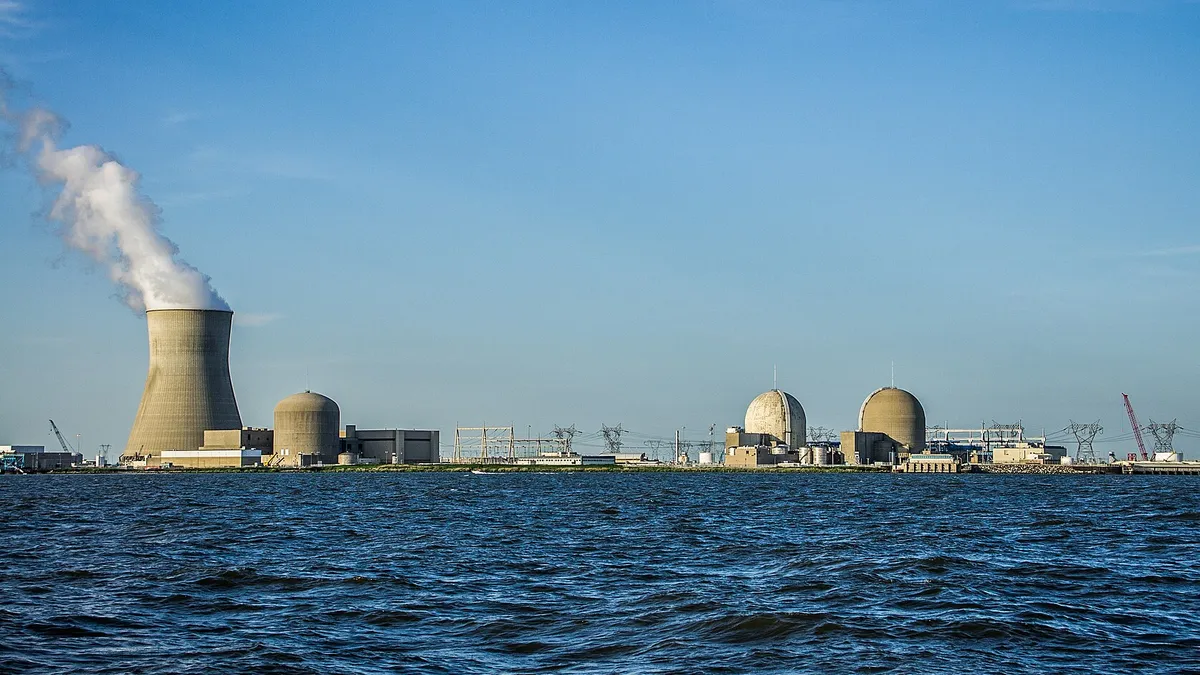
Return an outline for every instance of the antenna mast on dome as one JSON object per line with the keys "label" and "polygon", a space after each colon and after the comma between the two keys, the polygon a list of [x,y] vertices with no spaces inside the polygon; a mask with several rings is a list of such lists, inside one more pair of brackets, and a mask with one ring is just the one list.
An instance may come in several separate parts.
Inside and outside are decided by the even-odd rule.
{"label": "antenna mast on dome", "polygon": [[894,360],[892,360],[891,363],[891,388],[895,388],[894,365]]}
{"label": "antenna mast on dome", "polygon": [[773,390],[778,390],[777,379],[777,365],[773,365]]}

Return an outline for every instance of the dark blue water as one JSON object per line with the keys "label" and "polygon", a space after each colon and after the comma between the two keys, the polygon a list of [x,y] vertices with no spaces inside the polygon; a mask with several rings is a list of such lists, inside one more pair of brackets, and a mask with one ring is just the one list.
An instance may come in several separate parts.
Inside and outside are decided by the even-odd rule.
{"label": "dark blue water", "polygon": [[1188,477],[643,474],[470,475],[436,474],[1,476],[0,668],[7,672],[491,673],[495,672],[706,673],[810,672],[995,673],[1200,672],[1200,480]]}

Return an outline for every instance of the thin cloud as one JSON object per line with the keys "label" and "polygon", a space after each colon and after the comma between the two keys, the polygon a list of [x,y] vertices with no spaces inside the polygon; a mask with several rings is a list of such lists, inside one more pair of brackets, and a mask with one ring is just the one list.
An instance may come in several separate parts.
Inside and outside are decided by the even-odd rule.
{"label": "thin cloud", "polygon": [[0,0],[0,37],[15,38],[25,37],[41,26],[28,18],[24,5],[16,0]]}
{"label": "thin cloud", "polygon": [[273,178],[316,181],[332,181],[337,178],[333,173],[323,168],[320,164],[299,156],[271,153],[231,153],[219,148],[209,147],[199,147],[188,155],[188,160],[196,164],[205,164],[245,173],[251,173]]}
{"label": "thin cloud", "polygon": [[1185,245],[1142,252],[1139,255],[1143,257],[1170,257],[1196,255],[1200,255],[1200,245]]}
{"label": "thin cloud", "polygon": [[1108,13],[1138,13],[1158,10],[1175,6],[1195,5],[1197,0],[1014,0],[1013,4],[1017,9],[1053,12],[1085,12]]}
{"label": "thin cloud", "polygon": [[234,317],[234,321],[237,325],[245,327],[261,327],[271,323],[281,318],[282,314],[270,313],[235,313]]}
{"label": "thin cloud", "polygon": [[198,120],[203,116],[200,113],[192,111],[177,111],[165,115],[159,123],[165,127],[172,127],[177,126]]}

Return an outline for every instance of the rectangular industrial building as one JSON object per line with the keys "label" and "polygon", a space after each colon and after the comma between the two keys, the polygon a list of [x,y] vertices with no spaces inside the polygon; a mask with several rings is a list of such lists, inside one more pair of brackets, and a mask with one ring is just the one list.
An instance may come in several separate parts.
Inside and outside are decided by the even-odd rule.
{"label": "rectangular industrial building", "polygon": [[402,464],[435,463],[440,462],[440,432],[436,430],[390,429],[359,429],[354,425],[347,425],[341,435],[341,445],[340,452],[354,455],[363,460],[386,464]]}
{"label": "rectangular industrial building", "polygon": [[234,448],[202,448],[195,450],[163,450],[159,458],[160,466],[164,468],[190,468],[194,469],[213,468],[231,468],[256,466],[260,464],[262,459],[262,453],[260,449]]}
{"label": "rectangular industrial building", "polygon": [[83,458],[82,454],[62,451],[53,451],[47,452],[44,446],[36,445],[2,445],[0,449],[1,464],[6,468],[20,469],[24,471],[45,471],[70,467],[82,464]]}
{"label": "rectangular industrial building", "polygon": [[841,433],[840,449],[846,463],[866,465],[875,464],[894,464],[898,462],[901,454],[901,447],[899,443],[885,434],[876,432],[852,431],[846,431]]}
{"label": "rectangular industrial building", "polygon": [[264,454],[271,454],[273,450],[273,442],[274,434],[273,430],[264,428],[244,427],[240,429],[220,430],[205,430],[201,450],[220,449],[258,449]]}
{"label": "rectangular industrial building", "polygon": [[996,444],[991,447],[993,463],[1001,464],[1010,463],[1046,464],[1058,464],[1067,454],[1066,448],[1061,446],[1046,445],[1040,442],[1018,442],[1001,446]]}

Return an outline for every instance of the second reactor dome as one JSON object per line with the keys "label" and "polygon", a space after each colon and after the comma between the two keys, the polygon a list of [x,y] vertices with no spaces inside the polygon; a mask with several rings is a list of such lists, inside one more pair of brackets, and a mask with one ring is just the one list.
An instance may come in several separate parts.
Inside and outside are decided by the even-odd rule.
{"label": "second reactor dome", "polygon": [[339,453],[340,409],[332,399],[316,393],[306,391],[288,397],[279,402],[274,410],[274,445],[276,454],[286,449],[288,456],[295,457],[307,455],[317,457],[316,461],[333,462]]}
{"label": "second reactor dome", "polygon": [[746,413],[744,429],[748,433],[769,434],[792,447],[799,447],[806,444],[806,419],[804,410],[799,401],[791,395],[778,389],[774,389],[757,396],[750,404]]}
{"label": "second reactor dome", "polygon": [[926,420],[923,407],[914,395],[907,391],[892,387],[886,387],[877,390],[867,397],[860,410],[859,419],[859,427],[860,431],[883,433],[911,452],[922,452],[926,447]]}

